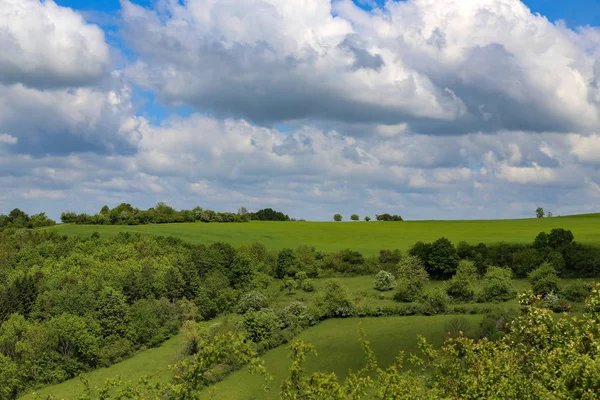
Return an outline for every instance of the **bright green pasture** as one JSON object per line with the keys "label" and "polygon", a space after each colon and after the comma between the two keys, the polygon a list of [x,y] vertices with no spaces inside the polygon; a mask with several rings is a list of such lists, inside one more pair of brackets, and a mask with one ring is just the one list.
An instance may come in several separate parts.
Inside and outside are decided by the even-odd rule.
{"label": "bright green pasture", "polygon": [[[364,353],[359,342],[359,323],[363,327],[372,349],[381,366],[385,367],[392,363],[400,351],[404,351],[406,355],[419,353],[417,342],[418,334],[423,336],[431,343],[439,347],[443,342],[446,334],[445,328],[449,321],[455,318],[466,318],[473,327],[477,327],[483,317],[479,315],[456,316],[450,315],[435,316],[386,317],[357,319],[359,318],[327,320],[301,333],[298,338],[315,346],[318,356],[310,355],[305,365],[308,372],[335,372],[342,380],[350,370],[356,371],[364,366],[366,361]],[[282,346],[265,353],[263,357],[267,370],[273,377],[273,381],[268,384],[269,392],[263,392],[264,379],[260,376],[252,375],[245,369],[232,373],[225,380],[213,386],[213,394],[210,389],[204,393],[207,400],[212,393],[215,400],[239,400],[272,399],[278,398],[279,388],[286,376],[290,365],[289,352],[286,346]]]}
{"label": "bright green pasture", "polygon": [[461,241],[476,244],[480,242],[491,243],[502,241],[514,243],[530,243],[540,231],[549,231],[553,228],[561,228],[570,229],[578,242],[600,244],[600,219],[594,215],[535,219],[438,221],[372,222],[261,222],[255,221],[248,223],[188,223],[127,226],[122,225],[114,226],[84,225],[62,224],[55,227],[61,233],[72,235],[90,235],[94,230],[105,236],[110,236],[122,231],[137,232],[146,235],[161,235],[178,237],[193,243],[210,243],[221,241],[237,246],[258,242],[264,243],[269,249],[278,250],[286,247],[295,248],[302,244],[314,246],[321,251],[338,251],[348,248],[359,251],[366,255],[377,254],[380,249],[398,249],[405,250],[418,241],[432,241],[442,236],[446,237],[456,244]]}

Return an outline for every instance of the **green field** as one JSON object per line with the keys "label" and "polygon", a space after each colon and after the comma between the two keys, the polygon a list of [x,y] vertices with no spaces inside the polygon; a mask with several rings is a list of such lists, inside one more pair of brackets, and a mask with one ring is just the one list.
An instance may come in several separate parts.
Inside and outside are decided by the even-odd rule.
{"label": "green field", "polygon": [[295,248],[302,244],[314,246],[321,251],[338,251],[348,248],[359,251],[366,255],[377,254],[380,249],[398,249],[405,250],[418,241],[432,241],[443,236],[455,243],[465,241],[474,244],[481,242],[494,243],[502,241],[514,243],[531,243],[540,231],[549,231],[553,228],[564,228],[572,231],[577,241],[584,243],[600,243],[600,214],[589,214],[580,216],[547,218],[541,219],[435,221],[377,222],[261,222],[255,221],[248,223],[191,223],[142,225],[134,226],[116,225],[108,226],[63,224],[55,227],[59,232],[70,235],[90,235],[94,230],[105,236],[110,236],[122,231],[151,235],[175,236],[190,242],[207,244],[219,241],[228,242],[235,247],[256,242],[262,242],[270,249],[278,250],[286,247]]}
{"label": "green field", "polygon": [[[445,337],[445,328],[447,323],[454,318],[467,318],[472,327],[476,327],[482,319],[481,315],[456,316],[448,315],[427,317],[420,316],[404,317],[355,318],[328,320],[303,332],[298,338],[315,346],[318,356],[309,356],[305,365],[308,372],[335,372],[342,380],[350,370],[356,371],[364,366],[366,361],[359,340],[359,325],[361,323],[378,361],[382,367],[390,365],[402,349],[406,355],[419,353],[417,345],[417,336],[422,335],[437,346],[441,345]],[[287,375],[290,363],[288,350],[284,345],[266,353],[263,357],[267,370],[273,377],[273,381],[268,384],[269,392],[263,392],[264,379],[260,376],[252,375],[245,369],[236,372],[214,386],[214,399],[237,400],[278,399],[279,387]],[[205,399],[210,398],[210,392],[206,391]]]}

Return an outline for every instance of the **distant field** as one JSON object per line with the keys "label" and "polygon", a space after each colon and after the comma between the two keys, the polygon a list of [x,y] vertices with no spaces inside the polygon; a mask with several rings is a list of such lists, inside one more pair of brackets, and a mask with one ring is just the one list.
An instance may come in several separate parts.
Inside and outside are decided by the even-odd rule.
{"label": "distant field", "polygon": [[270,249],[278,250],[287,247],[294,248],[302,244],[314,246],[321,251],[338,251],[348,248],[360,251],[366,255],[377,254],[381,248],[405,250],[418,241],[432,241],[442,236],[446,237],[456,244],[461,241],[472,243],[493,243],[501,241],[517,243],[530,243],[540,231],[548,231],[554,228],[570,229],[578,242],[600,244],[600,218],[598,213],[577,216],[536,219],[438,221],[378,222],[261,222],[255,221],[248,223],[191,223],[125,226],[109,226],[64,224],[54,227],[61,233],[72,235],[90,235],[94,230],[105,236],[110,236],[122,231],[137,232],[146,235],[175,236],[191,242],[207,244],[222,241],[238,246],[255,242],[262,242]]}
{"label": "distant field", "polygon": [[[419,353],[417,345],[417,336],[422,335],[435,345],[440,347],[445,337],[445,328],[447,323],[454,318],[466,318],[475,329],[484,316],[478,315],[455,316],[449,315],[425,317],[421,316],[401,317],[358,318],[327,320],[301,333],[298,338],[314,345],[318,354],[309,356],[305,365],[308,372],[335,372],[342,380],[350,370],[356,371],[364,366],[366,361],[359,340],[359,323],[361,323],[373,350],[381,366],[385,367],[392,363],[401,349],[406,355]],[[238,400],[277,399],[280,385],[286,377],[290,363],[288,350],[285,345],[264,353],[265,366],[274,379],[268,386],[269,392],[263,392],[264,378],[252,375],[245,369],[235,372],[213,387],[214,393],[205,390],[203,398],[219,400]]]}

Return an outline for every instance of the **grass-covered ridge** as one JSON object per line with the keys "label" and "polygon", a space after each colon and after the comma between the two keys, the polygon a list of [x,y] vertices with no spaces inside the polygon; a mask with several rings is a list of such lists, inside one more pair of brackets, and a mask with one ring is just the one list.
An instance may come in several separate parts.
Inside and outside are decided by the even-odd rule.
{"label": "grass-covered ridge", "polygon": [[193,223],[185,224],[164,224],[133,226],[76,225],[68,224],[58,225],[55,229],[64,234],[88,236],[93,232],[97,232],[102,236],[113,236],[122,231],[151,235],[175,236],[192,243],[201,244],[208,244],[221,241],[229,243],[235,247],[261,241],[269,249],[295,248],[300,245],[314,246],[321,251],[338,251],[349,248],[367,255],[377,254],[381,248],[406,250],[417,241],[429,242],[443,236],[455,243],[465,241],[472,244],[504,242],[517,243],[531,243],[532,239],[541,231],[549,231],[554,228],[564,228],[572,231],[578,243],[600,243],[600,230],[597,217],[575,216],[537,219],[433,221],[377,222],[264,222],[254,221],[244,224]]}

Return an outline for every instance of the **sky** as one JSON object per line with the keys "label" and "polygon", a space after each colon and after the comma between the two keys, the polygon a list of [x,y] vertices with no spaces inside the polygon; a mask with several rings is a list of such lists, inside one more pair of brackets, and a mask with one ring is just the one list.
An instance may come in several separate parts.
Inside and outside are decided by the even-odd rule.
{"label": "sky", "polygon": [[126,202],[143,209],[164,201],[177,208],[202,207],[222,211],[271,207],[297,218],[331,221],[333,213],[371,215],[389,212],[410,219],[465,219],[533,217],[538,206],[557,215],[600,211],[600,1],[498,0],[58,0],[0,0],[0,214],[18,207],[31,214],[43,211],[57,220],[63,211],[95,213],[102,207]]}

